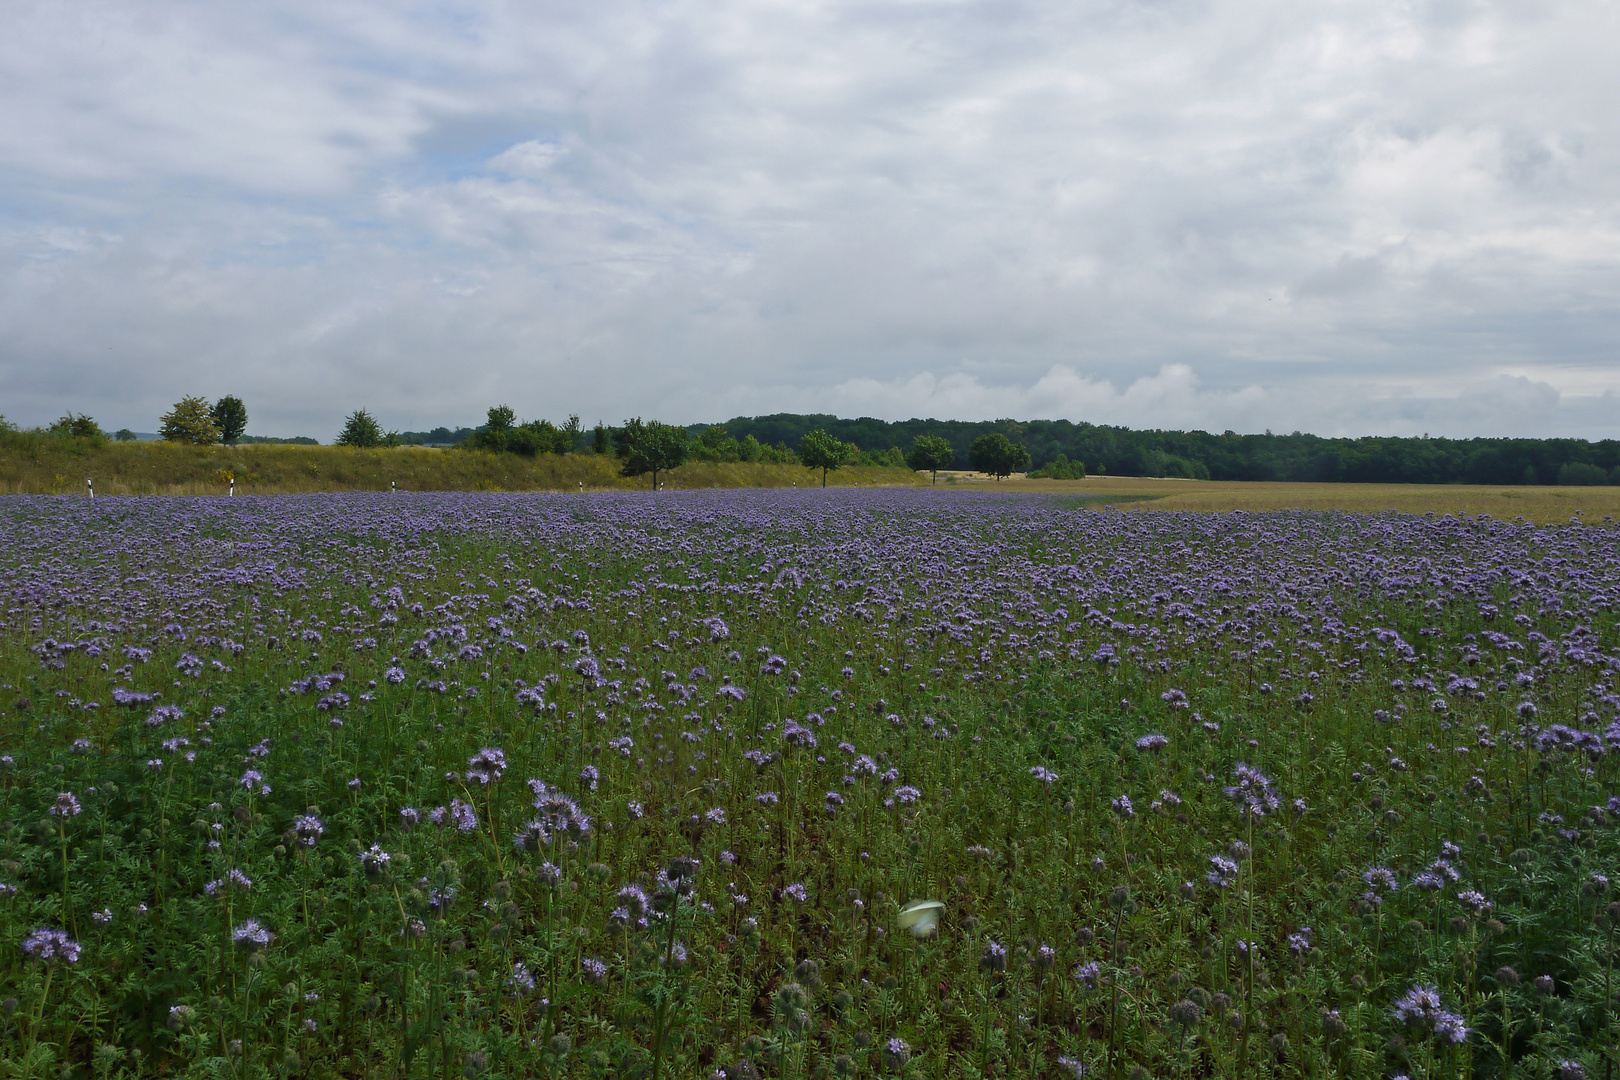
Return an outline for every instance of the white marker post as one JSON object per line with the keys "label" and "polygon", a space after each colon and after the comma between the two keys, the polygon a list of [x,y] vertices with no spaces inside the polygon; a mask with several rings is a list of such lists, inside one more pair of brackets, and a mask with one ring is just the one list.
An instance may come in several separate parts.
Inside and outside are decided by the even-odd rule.
{"label": "white marker post", "polygon": [[579,483],[579,493],[583,495],[583,483],[581,480]]}
{"label": "white marker post", "polygon": [[390,480],[390,488],[391,492],[397,492],[397,487],[394,481]]}
{"label": "white marker post", "polygon": [[94,498],[93,483],[91,479],[87,477],[86,481],[88,497],[93,501]]}
{"label": "white marker post", "polygon": [[228,497],[234,497],[234,477],[230,477],[229,482]]}

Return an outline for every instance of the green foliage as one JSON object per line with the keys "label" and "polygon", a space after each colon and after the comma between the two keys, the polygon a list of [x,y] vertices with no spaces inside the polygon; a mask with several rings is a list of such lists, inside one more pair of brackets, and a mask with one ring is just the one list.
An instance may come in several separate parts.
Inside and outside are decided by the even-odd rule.
{"label": "green foliage", "polygon": [[515,423],[515,411],[505,404],[492,407],[487,412],[486,430],[493,433],[503,434],[511,430]]}
{"label": "green foliage", "polygon": [[854,460],[864,465],[888,468],[906,468],[906,455],[896,446],[885,450],[869,451],[862,451],[857,448]]}
{"label": "green foliage", "polygon": [[580,442],[581,432],[579,417],[573,414],[561,428],[546,420],[529,421],[518,425],[513,409],[502,404],[489,410],[486,425],[459,442],[463,448],[509,453],[531,458],[541,454],[571,454]]}
{"label": "green foliage", "polygon": [[798,456],[800,462],[806,469],[822,469],[822,487],[826,486],[828,472],[839,468],[855,459],[860,452],[858,447],[835,438],[823,430],[817,429],[806,433],[800,441]]}
{"label": "green foliage", "polygon": [[219,442],[220,432],[212,418],[212,407],[203,397],[187,396],[180,401],[167,413],[162,416],[160,422],[160,436],[167,441],[200,445],[210,445]]}
{"label": "green foliage", "polygon": [[984,435],[975,440],[969,452],[970,461],[974,469],[993,475],[999,480],[1028,467],[1030,460],[1029,452],[1022,444],[1013,442],[1003,433],[999,431]]}
{"label": "green foliage", "polygon": [[691,448],[691,456],[693,460],[698,460],[718,462],[743,460],[741,448],[737,440],[731,437],[724,425],[715,425],[703,429],[697,436]]}
{"label": "green foliage", "polygon": [[55,437],[82,439],[98,442],[105,442],[107,437],[97,423],[90,416],[75,414],[70,412],[51,424],[47,432]]}
{"label": "green foliage", "polygon": [[559,428],[544,420],[527,422],[511,430],[506,437],[506,450],[529,458],[541,453],[563,454],[572,452],[577,438],[576,434],[564,428]]}
{"label": "green foliage", "polygon": [[388,439],[377,421],[364,409],[358,409],[348,417],[342,430],[335,441],[335,445],[363,448],[371,448],[388,445]]}
{"label": "green foliage", "polygon": [[906,462],[914,471],[928,471],[931,475],[931,482],[937,482],[937,471],[950,465],[954,459],[955,452],[948,441],[941,436],[925,434],[916,436]]}
{"label": "green foliage", "polygon": [[631,418],[617,434],[617,451],[622,460],[622,475],[636,476],[650,473],[653,490],[658,488],[658,473],[681,466],[687,459],[690,449],[689,435],[685,428],[652,420],[644,423],[638,418]]}
{"label": "green foliage", "polygon": [[399,442],[403,445],[422,445],[457,446],[476,435],[479,429],[467,427],[453,429],[443,426],[426,431],[403,431],[398,434]]}
{"label": "green foliage", "polygon": [[[320,445],[319,441],[311,437],[304,436],[288,437],[258,436],[243,435],[237,440],[239,444],[292,445],[299,445],[316,446]],[[393,437],[399,442],[404,442],[395,434]]]}
{"label": "green foliage", "polygon": [[126,428],[122,428],[117,431],[112,438],[119,442],[133,442],[138,441],[137,435],[131,430]]}
{"label": "green foliage", "polygon": [[248,421],[248,413],[241,399],[232,395],[226,395],[217,401],[212,408],[211,417],[220,434],[220,441],[228,445],[233,445],[240,440],[245,432]]}
{"label": "green foliage", "polygon": [[1598,486],[1615,484],[1620,481],[1620,465],[1610,472],[1598,466],[1582,462],[1569,462],[1560,467],[1557,476],[1557,483],[1562,486]]}
{"label": "green foliage", "polygon": [[1087,473],[1084,464],[1078,461],[1071,462],[1065,455],[1061,454],[1042,469],[1027,472],[1026,475],[1031,478],[1077,480],[1086,479]]}

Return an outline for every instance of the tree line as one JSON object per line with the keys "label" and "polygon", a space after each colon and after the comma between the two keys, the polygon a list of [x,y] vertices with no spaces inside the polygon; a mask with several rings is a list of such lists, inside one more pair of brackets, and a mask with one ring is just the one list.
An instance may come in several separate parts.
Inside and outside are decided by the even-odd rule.
{"label": "tree line", "polygon": [[[1579,485],[1620,484],[1620,441],[1575,439],[1383,437],[1331,438],[1297,432],[1249,434],[1130,428],[1065,420],[985,421],[846,419],[827,414],[784,413],[687,426],[694,459],[791,461],[805,436],[815,430],[853,447],[853,463],[977,471],[1000,475],[1019,472],[1060,479],[1079,479],[1091,474],[1228,480],[1517,485]],[[400,442],[480,445],[481,427],[400,433]],[[941,441],[926,464],[918,464],[917,444],[922,437]],[[575,432],[575,448],[592,444],[595,432]],[[1005,438],[1005,449],[993,437]]]}
{"label": "tree line", "polygon": [[731,433],[764,441],[790,441],[815,428],[862,448],[910,444],[922,434],[941,438],[953,449],[950,469],[974,468],[971,449],[983,436],[998,433],[1029,452],[1031,468],[1045,475],[1104,474],[1227,480],[1518,485],[1620,484],[1620,441],[1578,439],[1381,437],[1329,438],[1297,432],[1291,434],[1150,430],[1058,420],[968,422],[924,419],[890,422],[869,418],[845,419],[823,414],[778,414],[735,418],[724,425]]}
{"label": "tree line", "polygon": [[588,433],[575,413],[560,426],[543,419],[519,422],[514,410],[505,404],[489,408],[485,423],[453,443],[457,448],[472,452],[510,453],[529,458],[541,453],[569,454],[582,452],[612,456],[619,459],[623,476],[650,475],[650,484],[656,489],[660,474],[691,461],[797,464],[820,470],[823,487],[829,473],[850,464],[905,465],[905,458],[895,449],[871,454],[818,430],[807,431],[792,448],[784,442],[767,445],[750,436],[733,438],[722,424],[696,429],[635,417],[614,428],[599,421]]}
{"label": "tree line", "polygon": [[[734,418],[723,424],[671,425],[636,418],[614,427],[599,422],[587,431],[575,414],[559,425],[543,419],[520,422],[509,405],[491,407],[482,426],[389,432],[365,408],[352,412],[333,441],[340,446],[371,447],[423,444],[520,455],[587,452],[613,455],[631,463],[656,462],[659,473],[673,460],[797,463],[827,471],[851,464],[930,470],[971,469],[1000,477],[1020,472],[1058,479],[1098,474],[1228,480],[1519,485],[1620,484],[1620,440],[1387,437],[1328,438],[1297,432],[1285,435],[1130,428],[1064,420],[983,421],[845,419],[825,414],[782,414]],[[165,440],[204,445],[243,442],[317,442],[312,438],[272,439],[245,435],[249,413],[240,398],[230,394],[215,401],[186,396],[161,418],[160,433]],[[126,428],[108,436],[91,417],[70,413],[32,436],[94,441],[136,439]],[[0,433],[20,434],[0,416]],[[665,447],[653,453],[638,449],[656,443]]]}

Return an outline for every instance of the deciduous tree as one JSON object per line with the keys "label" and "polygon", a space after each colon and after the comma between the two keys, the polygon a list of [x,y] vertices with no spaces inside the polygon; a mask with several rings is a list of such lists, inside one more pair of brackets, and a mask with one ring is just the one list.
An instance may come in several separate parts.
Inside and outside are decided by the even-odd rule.
{"label": "deciduous tree", "polygon": [[623,459],[622,474],[628,476],[652,473],[652,488],[657,491],[659,472],[674,469],[686,461],[690,447],[689,436],[685,428],[652,420],[644,423],[638,418],[631,418],[617,436],[620,455]]}
{"label": "deciduous tree", "polygon": [[228,445],[234,445],[245,432],[248,420],[248,413],[242,400],[232,395],[225,395],[214,404],[211,411],[211,418],[220,434],[220,441]]}
{"label": "deciduous tree", "polygon": [[950,444],[944,437],[935,435],[921,435],[914,440],[912,448],[906,459],[908,466],[917,471],[929,471],[931,475],[931,483],[937,482],[937,471],[950,465],[954,458],[954,451]]}
{"label": "deciduous tree", "polygon": [[860,453],[854,445],[837,439],[823,430],[817,429],[809,432],[802,438],[798,454],[801,464],[810,469],[820,468],[823,472],[822,487],[826,486],[828,472],[839,468]]}
{"label": "deciduous tree", "polygon": [[219,430],[213,421],[211,405],[202,397],[188,396],[175,404],[171,411],[160,418],[160,434],[164,440],[197,445],[210,445],[219,442]]}
{"label": "deciduous tree", "polygon": [[977,438],[970,449],[970,462],[976,470],[988,473],[996,477],[998,481],[1016,472],[1027,469],[1031,456],[1022,444],[1013,442],[1003,433],[995,432]]}

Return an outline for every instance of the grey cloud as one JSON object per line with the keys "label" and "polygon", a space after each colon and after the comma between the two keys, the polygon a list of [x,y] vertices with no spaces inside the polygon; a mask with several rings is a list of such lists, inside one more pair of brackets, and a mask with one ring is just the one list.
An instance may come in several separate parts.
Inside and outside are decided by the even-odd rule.
{"label": "grey cloud", "polygon": [[0,132],[0,413],[38,423],[71,408],[141,429],[181,393],[242,393],[260,431],[328,436],[360,404],[398,428],[474,420],[497,399],[528,415],[714,419],[739,412],[813,408],[892,415],[1060,415],[1106,422],[1285,430],[1614,435],[1620,290],[1615,44],[1602,4],[1341,6],[1277,3],[742,3],[654,8],[619,2],[412,9],[360,0],[296,2],[246,15],[155,0],[65,8],[36,0],[0,46],[0,81],[10,101]]}

